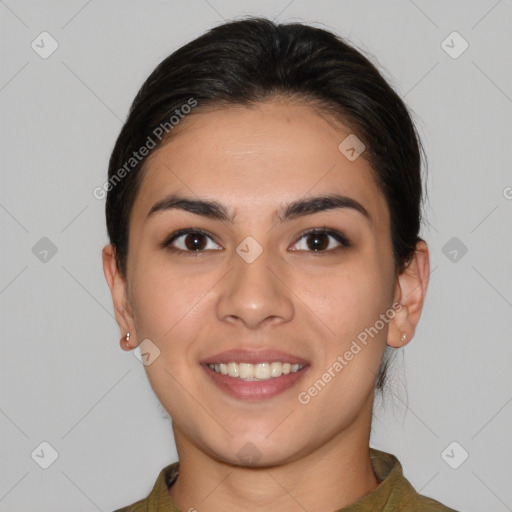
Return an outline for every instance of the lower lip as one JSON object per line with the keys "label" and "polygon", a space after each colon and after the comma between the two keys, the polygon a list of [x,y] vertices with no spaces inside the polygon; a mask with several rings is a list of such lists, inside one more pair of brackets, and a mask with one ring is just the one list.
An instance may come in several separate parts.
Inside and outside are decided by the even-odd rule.
{"label": "lower lip", "polygon": [[309,365],[304,366],[301,370],[277,377],[259,381],[245,381],[238,378],[233,378],[228,375],[224,375],[213,370],[203,363],[202,365],[208,375],[219,388],[228,394],[236,398],[259,400],[271,398],[293,387],[304,375],[309,367]]}

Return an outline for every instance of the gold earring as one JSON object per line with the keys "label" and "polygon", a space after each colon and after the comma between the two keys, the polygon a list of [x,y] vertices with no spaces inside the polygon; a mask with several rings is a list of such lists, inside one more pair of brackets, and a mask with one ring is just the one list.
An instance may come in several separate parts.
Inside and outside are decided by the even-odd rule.
{"label": "gold earring", "polygon": [[122,339],[121,337],[120,343],[125,345],[126,349],[127,350],[131,350],[132,347],[130,346],[129,341],[130,337],[130,333],[128,331],[125,336]]}

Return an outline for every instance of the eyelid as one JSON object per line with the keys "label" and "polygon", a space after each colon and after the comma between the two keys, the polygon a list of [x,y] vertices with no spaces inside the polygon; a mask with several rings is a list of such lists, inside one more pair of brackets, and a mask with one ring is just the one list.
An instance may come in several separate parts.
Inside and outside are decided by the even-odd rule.
{"label": "eyelid", "polygon": [[211,250],[193,251],[188,251],[180,249],[172,245],[174,241],[184,235],[193,234],[199,234],[204,236],[212,240],[215,244],[220,245],[215,239],[214,235],[202,229],[196,228],[184,228],[178,230],[174,232],[164,240],[161,244],[162,248],[166,248],[169,250],[183,254],[194,255],[201,253],[211,252]]}
{"label": "eyelid", "polygon": [[[322,227],[309,229],[299,235],[293,245],[297,244],[301,239],[309,235],[316,234],[324,234],[330,236],[336,240],[340,244],[341,248],[347,248],[351,247],[351,243],[349,239],[341,232],[335,229],[329,228],[325,226]],[[341,249],[338,247],[333,249],[318,251],[304,251],[313,254],[319,254],[324,253],[328,254]]]}
{"label": "eyelid", "polygon": [[[172,245],[174,241],[184,235],[191,234],[198,234],[203,235],[212,240],[216,245],[221,245],[215,241],[215,236],[207,231],[197,228],[183,228],[174,232],[163,241],[162,247],[181,254],[196,255],[200,253],[205,253],[213,251],[211,250],[189,251],[177,248]],[[347,248],[351,246],[351,242],[341,231],[323,226],[323,227],[311,228],[301,233],[292,245],[295,245],[306,236],[314,234],[323,234],[332,237],[340,244],[341,248]],[[330,253],[337,251],[340,247],[327,250],[315,251],[311,250],[307,251],[303,251],[295,249],[292,251],[305,252],[313,254]]]}

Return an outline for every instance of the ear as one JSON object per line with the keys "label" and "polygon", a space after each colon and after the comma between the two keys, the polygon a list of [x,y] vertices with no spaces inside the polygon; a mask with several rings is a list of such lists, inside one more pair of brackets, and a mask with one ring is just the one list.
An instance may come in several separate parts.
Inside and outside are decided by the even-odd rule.
{"label": "ear", "polygon": [[399,348],[405,345],[413,338],[417,324],[420,318],[428,285],[430,270],[429,253],[427,244],[421,239],[417,244],[413,258],[408,264],[401,274],[398,275],[395,287],[394,302],[402,305],[395,308],[395,315],[389,324],[388,339],[387,344],[392,347]]}
{"label": "ear", "polygon": [[[122,274],[117,265],[115,249],[110,243],[103,248],[102,254],[104,274],[111,292],[114,307],[115,317],[121,331],[121,341],[120,345],[123,350],[130,350],[137,347],[137,343],[134,319],[128,297],[126,278]],[[131,333],[129,342],[122,340],[127,333]]]}

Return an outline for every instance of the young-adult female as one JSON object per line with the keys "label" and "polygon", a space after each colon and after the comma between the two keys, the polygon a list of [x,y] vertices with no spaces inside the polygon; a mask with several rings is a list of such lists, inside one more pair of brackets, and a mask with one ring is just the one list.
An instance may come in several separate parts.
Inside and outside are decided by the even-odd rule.
{"label": "young-adult female", "polygon": [[419,237],[421,201],[421,145],[406,106],[366,57],[334,34],[302,24],[275,24],[268,20],[252,18],[223,24],[174,52],[156,68],[138,93],[111,155],[106,213],[110,242],[103,250],[103,265],[122,335],[121,346],[127,351],[139,346],[151,386],[171,418],[179,461],[162,470],[149,497],[122,511],[253,511],[452,510],[429,498],[418,495],[403,475],[396,457],[368,447],[375,390],[384,387],[388,352],[411,341],[419,319],[428,283],[429,263],[427,244]]}

